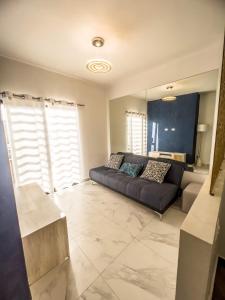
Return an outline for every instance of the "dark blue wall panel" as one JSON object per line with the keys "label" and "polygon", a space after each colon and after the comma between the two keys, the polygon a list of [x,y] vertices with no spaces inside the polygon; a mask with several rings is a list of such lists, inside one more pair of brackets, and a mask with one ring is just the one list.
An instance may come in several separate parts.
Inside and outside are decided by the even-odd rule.
{"label": "dark blue wall panel", "polygon": [[199,93],[194,93],[192,94],[178,96],[175,101],[168,102],[160,100],[152,101],[148,101],[148,151],[157,151],[176,152],[187,153],[187,162],[191,164],[195,161],[196,132],[197,122],[198,122],[199,100]]}
{"label": "dark blue wall panel", "polygon": [[14,194],[10,172],[7,152],[1,114],[1,109],[0,112],[0,183],[0,300],[26,300],[31,299],[27,278],[23,251],[16,208]]}

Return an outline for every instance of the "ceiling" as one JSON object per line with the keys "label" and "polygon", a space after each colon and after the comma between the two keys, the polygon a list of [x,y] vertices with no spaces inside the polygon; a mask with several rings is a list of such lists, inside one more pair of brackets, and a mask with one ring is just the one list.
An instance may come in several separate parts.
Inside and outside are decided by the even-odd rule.
{"label": "ceiling", "polygon": [[[188,94],[196,92],[200,92],[198,93],[205,92],[214,91],[217,89],[218,79],[218,70],[215,70],[208,72],[180,80],[175,82],[171,82],[165,85],[159,86],[139,92],[131,96],[149,101],[161,99],[163,97],[170,95],[174,95],[176,96]],[[170,86],[171,85],[173,86],[173,90],[172,92],[168,92],[166,88],[166,87]]]}
{"label": "ceiling", "polygon": [[[221,40],[223,36],[225,13],[225,0],[219,0],[124,0],[34,0],[30,1],[24,0],[0,0],[0,55],[4,56],[71,76],[87,79],[105,85],[112,85],[116,81],[127,76],[132,75],[181,56],[200,50]],[[86,61],[95,58],[103,58],[109,60],[112,64],[112,72],[105,74],[94,74],[86,69]],[[91,44],[91,40],[95,35],[101,36],[106,40],[103,48],[94,48]]]}

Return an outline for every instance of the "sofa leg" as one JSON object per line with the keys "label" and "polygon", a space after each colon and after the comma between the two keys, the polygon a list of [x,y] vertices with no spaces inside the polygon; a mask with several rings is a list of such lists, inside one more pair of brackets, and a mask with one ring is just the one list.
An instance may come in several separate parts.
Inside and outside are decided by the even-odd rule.
{"label": "sofa leg", "polygon": [[159,216],[160,220],[161,222],[163,218],[163,214],[160,213],[156,211],[154,212]]}

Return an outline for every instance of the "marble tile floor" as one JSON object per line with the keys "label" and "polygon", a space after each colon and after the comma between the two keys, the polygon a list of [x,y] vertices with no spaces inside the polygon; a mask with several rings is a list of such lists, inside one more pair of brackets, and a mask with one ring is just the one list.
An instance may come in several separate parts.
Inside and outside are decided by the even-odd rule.
{"label": "marble tile floor", "polygon": [[112,300],[116,299],[125,300],[155,300],[162,299],[171,300],[175,298],[176,277],[177,267],[179,236],[179,229],[186,215],[176,207],[170,207],[161,222],[158,216],[149,209],[134,201],[100,185],[92,183],[88,181],[56,195],[54,200],[67,217],[70,251],[69,274],[66,300]]}

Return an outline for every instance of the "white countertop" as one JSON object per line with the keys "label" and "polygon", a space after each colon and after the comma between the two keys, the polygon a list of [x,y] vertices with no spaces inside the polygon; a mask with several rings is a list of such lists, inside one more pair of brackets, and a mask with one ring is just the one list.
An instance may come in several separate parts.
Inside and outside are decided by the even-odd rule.
{"label": "white countertop", "polygon": [[21,237],[24,237],[52,223],[65,216],[59,209],[51,199],[50,196],[46,195],[38,185],[39,184],[31,183],[33,184],[28,184],[21,187],[15,189],[15,196],[19,222],[21,234]]}
{"label": "white countertop", "polygon": [[208,175],[196,199],[185,220],[182,225],[181,230],[197,238],[210,244],[213,244],[216,234],[218,218],[221,200],[221,197],[224,180],[225,172],[224,163],[223,166],[223,170],[219,176],[215,189],[215,196],[210,195],[209,191],[210,189],[211,178],[211,174]]}

